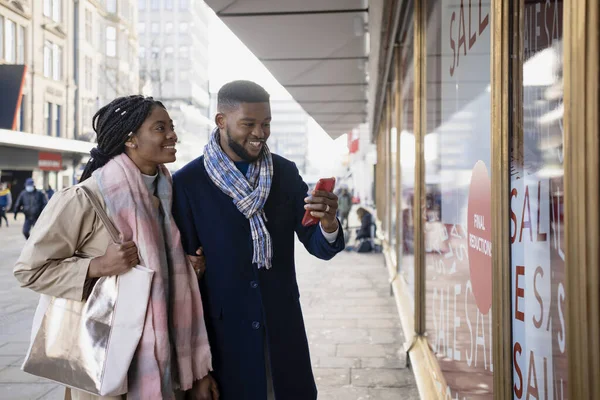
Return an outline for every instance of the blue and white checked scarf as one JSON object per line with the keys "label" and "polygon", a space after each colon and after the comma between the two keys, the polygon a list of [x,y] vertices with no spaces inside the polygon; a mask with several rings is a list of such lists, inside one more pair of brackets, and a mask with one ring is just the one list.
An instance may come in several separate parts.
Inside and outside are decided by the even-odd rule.
{"label": "blue and white checked scarf", "polygon": [[219,131],[217,127],[212,133],[208,143],[205,147],[204,154],[204,165],[212,181],[220,190],[231,198],[238,209],[250,222],[254,253],[252,262],[257,264],[259,268],[265,267],[270,270],[273,254],[271,237],[265,224],[266,218],[263,207],[270,193],[273,171],[273,163],[270,151],[265,142],[260,159],[255,162],[251,163],[245,177],[239,170],[234,163],[224,152],[219,143]]}

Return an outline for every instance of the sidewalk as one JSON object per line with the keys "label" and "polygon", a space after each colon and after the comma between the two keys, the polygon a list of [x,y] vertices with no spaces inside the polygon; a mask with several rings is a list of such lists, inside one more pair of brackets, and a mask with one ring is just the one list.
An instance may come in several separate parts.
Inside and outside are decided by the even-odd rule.
{"label": "sidewalk", "polygon": [[[303,308],[310,344],[315,376],[319,390],[319,400],[380,400],[419,399],[412,372],[405,367],[405,357],[401,349],[404,341],[394,300],[390,295],[382,255],[365,255],[343,252],[327,263],[309,255],[298,242],[297,251],[297,270]],[[9,230],[3,225],[0,231],[0,398],[19,400],[33,399],[56,400],[63,398],[64,390],[56,385],[21,372],[19,368],[28,345],[31,323],[38,296],[28,290],[20,289],[12,274],[12,269],[24,242],[21,232],[22,220],[13,223],[11,214]]]}

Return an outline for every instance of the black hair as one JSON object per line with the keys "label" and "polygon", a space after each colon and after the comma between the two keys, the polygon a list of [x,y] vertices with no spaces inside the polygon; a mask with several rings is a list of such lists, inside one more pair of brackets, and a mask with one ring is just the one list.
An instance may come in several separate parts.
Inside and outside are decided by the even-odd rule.
{"label": "black hair", "polygon": [[125,144],[129,139],[132,133],[137,131],[151,112],[154,106],[166,107],[161,102],[153,99],[154,98],[140,95],[130,95],[132,96],[121,97],[114,100],[102,108],[93,116],[92,125],[97,137],[97,146],[90,153],[92,158],[88,161],[80,180],[82,182],[89,178],[95,170],[102,167],[113,158],[125,151]]}
{"label": "black hair", "polygon": [[218,108],[220,111],[226,109],[235,109],[242,103],[258,103],[269,102],[270,96],[268,92],[261,86],[254,82],[245,80],[236,80],[226,84],[218,91]]}

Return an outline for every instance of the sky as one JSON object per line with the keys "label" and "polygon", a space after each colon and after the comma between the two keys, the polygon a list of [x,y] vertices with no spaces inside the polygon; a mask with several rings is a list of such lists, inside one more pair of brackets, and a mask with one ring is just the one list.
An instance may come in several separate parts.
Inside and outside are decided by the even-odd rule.
{"label": "sky", "polygon": [[[230,81],[240,79],[251,80],[261,85],[271,94],[271,98],[275,100],[288,100],[293,98],[289,93],[273,76],[268,70],[241,41],[211,10],[211,18],[209,56],[209,71],[210,93],[217,92],[222,85]],[[342,160],[347,153],[346,134],[334,141],[327,134],[313,119],[309,117],[308,154],[308,162],[319,176],[331,176],[337,173]],[[276,135],[277,131],[271,134]]]}

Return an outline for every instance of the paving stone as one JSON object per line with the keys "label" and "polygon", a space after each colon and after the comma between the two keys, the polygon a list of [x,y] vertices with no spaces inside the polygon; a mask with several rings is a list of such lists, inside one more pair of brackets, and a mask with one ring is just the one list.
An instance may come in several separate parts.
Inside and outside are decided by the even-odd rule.
{"label": "paving stone", "polygon": [[371,387],[400,387],[409,386],[415,381],[411,370],[407,369],[391,369],[377,368],[375,369],[352,369],[352,383],[354,386]]}
{"label": "paving stone", "polygon": [[365,328],[398,328],[399,333],[401,326],[399,320],[390,318],[383,319],[357,319],[356,322],[357,327]]}
{"label": "paving stone", "polygon": [[357,327],[358,323],[358,320],[354,319],[343,320],[339,319],[338,320],[322,319],[309,319],[304,321],[308,330],[324,328],[340,328],[344,329]]}
{"label": "paving stone", "polygon": [[0,356],[0,369],[13,365],[21,359],[21,357],[17,356]]}
{"label": "paving stone", "polygon": [[[25,383],[0,383],[1,400],[35,400],[47,394],[58,386],[56,384],[46,383],[27,384]],[[63,399],[64,397],[64,391],[63,393]]]}
{"label": "paving stone", "polygon": [[342,344],[338,345],[337,350],[337,356],[344,357],[358,357],[362,358],[377,357],[386,357],[386,350],[383,345],[373,345],[360,343],[358,344]]}
{"label": "paving stone", "polygon": [[405,356],[401,357],[387,356],[389,357],[377,357],[361,358],[361,368],[393,368],[405,368],[406,366]]}
{"label": "paving stone", "polygon": [[313,371],[317,385],[320,387],[325,386],[332,386],[337,387],[350,384],[350,368],[315,368]]}
{"label": "paving stone", "polygon": [[65,395],[65,389],[64,387],[59,385],[55,388],[39,399],[40,400],[63,400]]}
{"label": "paving stone", "polygon": [[396,344],[400,346],[402,338],[398,330],[399,329],[379,329],[373,328],[368,330],[368,342],[374,344]]}
{"label": "paving stone", "polygon": [[19,367],[11,366],[0,371],[0,382],[5,383],[31,383],[40,382],[45,379],[21,371]]}
{"label": "paving stone", "polygon": [[361,368],[361,359],[359,358],[329,357],[320,357],[315,361],[313,362],[313,366],[323,368]]}
{"label": "paving stone", "polygon": [[[1,346],[0,347],[0,356],[10,356],[14,355],[19,356],[23,356],[27,353],[29,346],[29,342],[8,342]],[[28,331],[25,335],[29,335]]]}

